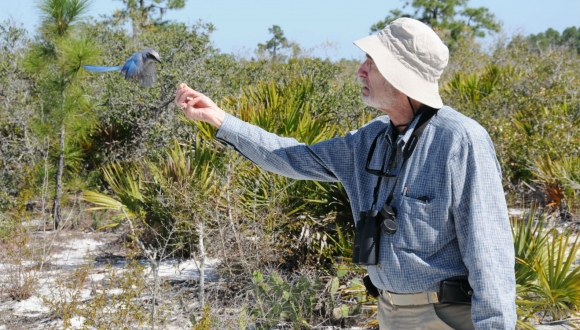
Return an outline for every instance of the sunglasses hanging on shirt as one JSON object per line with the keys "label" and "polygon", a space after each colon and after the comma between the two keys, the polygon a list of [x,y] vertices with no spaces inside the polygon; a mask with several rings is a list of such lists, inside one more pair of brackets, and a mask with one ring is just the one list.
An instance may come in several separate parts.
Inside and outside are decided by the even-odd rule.
{"label": "sunglasses hanging on shirt", "polygon": [[[381,167],[380,169],[374,169],[370,168],[370,164],[375,151],[378,139],[384,135],[386,129],[379,132],[370,147],[366,162],[365,171],[378,177],[373,193],[373,203],[371,209],[367,211],[361,211],[355,229],[355,238],[352,261],[354,264],[367,265],[376,265],[378,262],[379,252],[380,232],[391,235],[395,234],[398,228],[396,217],[396,209],[390,205],[393,198],[393,193],[398,181],[398,175],[402,170],[406,162],[412,154],[428,122],[438,110],[428,107],[422,114],[417,125],[408,141],[405,145],[403,152],[403,160],[400,168],[396,175],[390,174],[395,165],[396,152],[397,148],[391,142],[391,153],[388,163],[386,163],[387,151],[385,150]],[[379,212],[376,208],[380,185],[383,177],[396,177],[386,202]]]}

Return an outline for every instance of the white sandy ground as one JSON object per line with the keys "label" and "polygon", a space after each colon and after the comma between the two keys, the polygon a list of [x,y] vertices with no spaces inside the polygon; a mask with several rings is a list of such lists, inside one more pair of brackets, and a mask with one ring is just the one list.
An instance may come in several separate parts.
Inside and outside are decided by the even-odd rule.
{"label": "white sandy ground", "polygon": [[[80,301],[89,300],[92,296],[90,285],[83,288],[64,289],[63,285],[58,283],[82,266],[91,266],[91,274],[87,275],[90,282],[97,283],[106,278],[106,267],[94,262],[95,258],[109,242],[98,239],[99,234],[86,233],[79,237],[68,238],[64,242],[54,243],[53,248],[54,252],[47,259],[45,270],[41,271],[35,270],[28,270],[22,274],[16,271],[23,268],[17,265],[0,263],[0,285],[15,282],[17,277],[30,276],[39,280],[38,287],[30,298],[20,301],[11,300],[7,302],[0,302],[0,312],[9,311],[14,315],[26,318],[40,317],[50,312],[49,308],[43,299],[67,300],[74,293]],[[158,273],[159,278],[163,280],[200,280],[199,261],[191,260],[167,259],[160,262]],[[219,264],[219,260],[208,258],[205,263],[204,270],[206,282],[216,278],[215,267]],[[77,317],[71,320],[72,329],[78,329],[82,327],[84,322],[82,318]],[[139,262],[145,266],[145,273],[150,278],[154,278],[148,260],[142,260]],[[117,271],[121,271],[126,262],[122,261],[112,265]],[[117,288],[107,290],[108,294],[121,294],[123,289]],[[34,262],[24,262],[23,267],[34,265]],[[8,330],[4,325],[0,324],[0,330]],[[58,328],[58,324],[53,323],[49,326]],[[27,328],[29,329],[41,329],[42,328]]]}
{"label": "white sandy ground", "polygon": [[98,248],[104,246],[107,242],[98,241],[91,238],[74,238],[66,242],[59,244],[59,247],[64,250],[51,255],[50,262],[53,265],[71,269],[77,268],[79,266],[89,264],[91,259],[98,252]]}
{"label": "white sandy ground", "polygon": [[[102,240],[100,234],[90,233],[83,233],[81,237],[72,237],[64,240],[64,242],[54,243],[53,251],[58,251],[51,254],[47,261],[51,267],[42,271],[34,270],[28,270],[25,276],[32,276],[39,279],[38,287],[30,298],[20,301],[0,301],[0,314],[8,310],[13,315],[28,318],[40,317],[49,313],[49,308],[42,299],[62,299],[73,292],[64,292],[62,286],[58,282],[71,274],[76,269],[82,266],[92,266],[92,270],[88,277],[90,282],[97,283],[106,278],[105,266],[94,262],[95,258],[109,242]],[[162,280],[177,280],[181,281],[194,280],[199,280],[199,262],[195,260],[182,260],[173,258],[160,261],[158,275]],[[18,266],[12,264],[0,264],[0,284],[13,282]],[[216,279],[215,269],[221,260],[208,258],[204,264],[206,282]],[[74,288],[76,295],[81,301],[90,299],[92,295],[90,285],[85,288]],[[572,329],[571,325],[567,324],[540,325],[536,329],[551,330]],[[58,328],[63,323],[59,320],[54,320],[37,327],[28,327],[28,330],[50,328]],[[76,317],[71,320],[72,329],[79,329],[83,327],[84,321],[83,317]],[[146,266],[146,274],[152,279],[151,268],[146,260],[141,260],[140,263]],[[525,211],[517,209],[510,209],[510,216],[522,216]],[[126,262],[120,261],[112,265],[117,271],[121,271]],[[119,287],[107,290],[108,294],[119,294],[123,292]],[[167,329],[182,329],[178,326],[168,326]],[[10,330],[4,325],[0,324],[0,330]],[[24,262],[24,266],[34,265],[34,262]]]}

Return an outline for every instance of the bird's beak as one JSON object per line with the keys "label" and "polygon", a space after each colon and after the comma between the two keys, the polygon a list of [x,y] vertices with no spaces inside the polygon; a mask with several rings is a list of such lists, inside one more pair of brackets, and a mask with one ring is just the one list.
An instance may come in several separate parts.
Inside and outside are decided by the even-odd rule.
{"label": "bird's beak", "polygon": [[163,62],[159,59],[155,58],[154,60],[158,62],[158,63],[162,63]]}

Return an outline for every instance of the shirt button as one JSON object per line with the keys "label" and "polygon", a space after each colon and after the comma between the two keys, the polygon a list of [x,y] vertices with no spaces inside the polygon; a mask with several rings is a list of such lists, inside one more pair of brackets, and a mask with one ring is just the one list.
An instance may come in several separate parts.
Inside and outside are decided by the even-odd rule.
{"label": "shirt button", "polygon": [[380,269],[382,269],[382,265],[380,264],[381,263],[377,264],[377,267]]}

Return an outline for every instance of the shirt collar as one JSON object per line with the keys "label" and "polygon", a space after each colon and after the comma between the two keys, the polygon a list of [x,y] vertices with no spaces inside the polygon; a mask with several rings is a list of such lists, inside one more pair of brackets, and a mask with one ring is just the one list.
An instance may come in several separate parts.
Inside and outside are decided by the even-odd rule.
{"label": "shirt collar", "polygon": [[[405,143],[406,144],[413,133],[420,118],[423,114],[424,112],[422,113],[417,115],[412,121],[402,135],[400,133],[398,136],[396,143],[399,147],[404,147]],[[389,125],[389,129],[387,131],[388,134],[391,134],[392,130],[395,129],[391,121],[391,125]]]}

